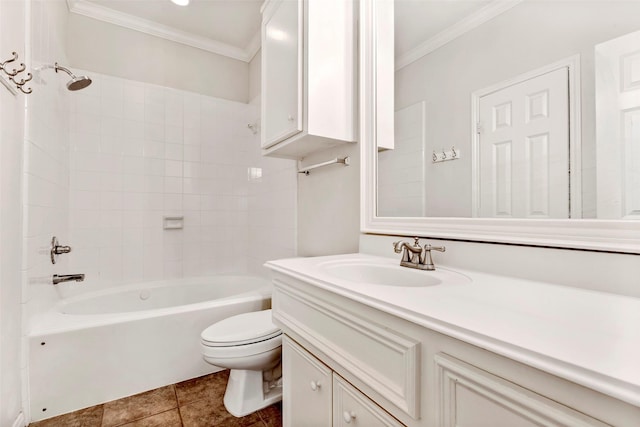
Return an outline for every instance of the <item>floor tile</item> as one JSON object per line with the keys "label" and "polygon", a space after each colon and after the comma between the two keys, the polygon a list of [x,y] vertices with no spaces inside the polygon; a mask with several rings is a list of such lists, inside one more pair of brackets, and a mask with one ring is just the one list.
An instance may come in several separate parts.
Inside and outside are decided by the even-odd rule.
{"label": "floor tile", "polygon": [[266,426],[269,427],[282,427],[282,405],[280,401],[280,403],[274,404],[267,407],[258,411],[258,413]]}
{"label": "floor tile", "polygon": [[173,384],[171,385],[114,401],[105,403],[102,427],[113,427],[121,425],[176,408],[177,403]]}
{"label": "floor tile", "polygon": [[257,423],[260,427],[261,419],[257,412],[241,418],[237,418],[227,412],[222,399],[222,395],[218,398],[207,398],[199,400],[180,406],[180,411],[184,427],[207,427],[212,426],[235,427],[247,427]]}
{"label": "floor tile", "polygon": [[224,395],[229,374],[229,370],[225,370],[216,373],[193,379],[181,382],[175,385],[176,393],[179,404],[180,405],[205,398],[215,397]]}
{"label": "floor tile", "polygon": [[103,405],[98,405],[92,407],[80,410],[52,418],[30,424],[29,427],[100,427],[101,425],[103,414]]}
{"label": "floor tile", "polygon": [[182,422],[179,413],[178,408],[135,421],[134,422],[122,425],[122,427],[182,427]]}

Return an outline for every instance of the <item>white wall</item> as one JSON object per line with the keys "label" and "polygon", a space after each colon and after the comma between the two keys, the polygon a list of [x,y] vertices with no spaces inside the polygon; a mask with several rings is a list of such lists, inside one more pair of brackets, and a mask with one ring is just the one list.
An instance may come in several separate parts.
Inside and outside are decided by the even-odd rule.
{"label": "white wall", "polygon": [[91,70],[95,70],[107,75],[169,87],[234,101],[249,102],[249,64],[245,62],[212,53],[76,14],[70,13],[69,18],[66,45],[68,50],[70,66]]}
{"label": "white wall", "polygon": [[260,96],[261,92],[261,48],[255,55],[252,59],[249,64],[249,99],[253,102],[256,98]]}
{"label": "white wall", "polygon": [[640,13],[640,2],[591,2],[586,6],[580,2],[563,1],[543,2],[527,1],[440,48],[396,73],[396,109],[424,100],[427,104],[428,151],[448,149],[453,145],[462,149],[463,156],[461,160],[435,164],[427,163],[427,182],[434,183],[427,188],[427,216],[471,216],[470,97],[472,92],[578,53],[581,55],[582,78],[583,200],[585,217],[595,217],[595,124],[593,50],[595,44],[638,29],[637,17]]}
{"label": "white wall", "polygon": [[[75,249],[69,257],[69,271],[87,274],[83,289],[134,282],[216,274],[240,274],[261,269],[255,264],[270,258],[294,255],[295,243],[295,189],[295,163],[287,160],[261,159],[258,141],[247,125],[257,119],[257,107],[155,85],[118,78],[84,70],[95,82],[82,92],[73,93],[71,100],[70,151],[70,237],[68,243]],[[163,230],[164,216],[184,216],[184,230]],[[72,283],[58,287],[71,293],[80,287]],[[261,170],[258,177],[250,174],[257,169]]]}
{"label": "white wall", "polygon": [[[21,270],[22,242],[21,235],[22,227],[21,192],[22,150],[24,131],[24,109],[25,95],[21,94],[14,96],[0,83],[0,252],[0,426],[12,426],[19,416],[23,408],[22,401],[23,384],[20,377],[25,366],[25,359],[21,357]],[[25,2],[0,2],[0,61],[6,61],[13,50],[19,54],[21,62],[27,62],[25,43]]]}
{"label": "white wall", "polygon": [[301,162],[302,166],[323,162],[333,158],[349,156],[351,160],[351,166],[333,165],[314,170],[307,176],[299,173],[298,180],[298,256],[313,256],[357,252],[359,235],[360,160],[359,144],[344,144],[308,156]]}

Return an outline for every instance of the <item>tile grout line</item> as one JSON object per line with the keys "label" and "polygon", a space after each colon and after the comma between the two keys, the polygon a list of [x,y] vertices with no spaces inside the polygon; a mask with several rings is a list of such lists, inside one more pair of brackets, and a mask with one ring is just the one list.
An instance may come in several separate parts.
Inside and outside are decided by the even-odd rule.
{"label": "tile grout line", "polygon": [[184,422],[182,418],[181,407],[179,399],[177,393],[177,389],[176,384],[173,384],[174,395],[175,395],[177,407],[178,414],[181,426],[184,427]]}

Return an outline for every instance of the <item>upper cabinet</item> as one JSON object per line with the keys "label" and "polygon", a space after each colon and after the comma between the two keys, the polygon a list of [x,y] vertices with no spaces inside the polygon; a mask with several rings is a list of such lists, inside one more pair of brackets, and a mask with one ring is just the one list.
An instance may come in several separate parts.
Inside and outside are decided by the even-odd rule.
{"label": "upper cabinet", "polygon": [[357,141],[357,2],[350,0],[267,0],[263,8],[262,37],[262,113],[261,140],[264,155],[300,159],[310,153],[341,143]]}

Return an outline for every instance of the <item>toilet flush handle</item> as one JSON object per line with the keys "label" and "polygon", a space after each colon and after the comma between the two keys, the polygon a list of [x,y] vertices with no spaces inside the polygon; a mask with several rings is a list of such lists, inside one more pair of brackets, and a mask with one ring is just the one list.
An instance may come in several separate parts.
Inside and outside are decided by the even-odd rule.
{"label": "toilet flush handle", "polygon": [[312,391],[316,391],[320,389],[321,387],[321,383],[317,381],[313,381],[313,379],[310,383],[310,387]]}

